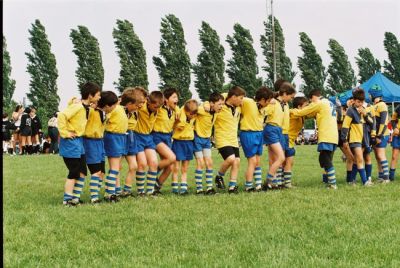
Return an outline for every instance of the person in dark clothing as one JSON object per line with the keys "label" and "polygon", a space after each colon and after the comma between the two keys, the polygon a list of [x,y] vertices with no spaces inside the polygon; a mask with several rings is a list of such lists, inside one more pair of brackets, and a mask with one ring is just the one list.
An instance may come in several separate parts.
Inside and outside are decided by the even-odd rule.
{"label": "person in dark clothing", "polygon": [[42,127],[41,122],[39,118],[36,113],[37,109],[36,108],[32,106],[31,109],[31,113],[32,125],[31,123],[32,133],[31,138],[33,149],[32,148],[32,153],[39,153],[40,147],[40,141],[39,134],[41,131]]}
{"label": "person in dark clothing", "polygon": [[11,145],[10,147],[11,135],[11,131],[14,127],[13,128],[14,125],[10,120],[7,113],[4,113],[3,115],[2,132],[3,150],[4,153],[9,152],[7,153],[11,154],[13,153],[13,149]]}
{"label": "person in dark clothing", "polygon": [[57,125],[57,118],[58,112],[57,112],[49,119],[48,124],[48,134],[51,140],[50,149],[49,148],[49,153],[57,154],[59,149],[58,150],[58,145],[59,133]]}
{"label": "person in dark clothing", "polygon": [[19,128],[20,132],[21,140],[21,155],[22,155],[26,153],[30,154],[32,150],[31,151],[32,146],[31,137],[32,133],[32,129],[31,125],[32,121],[30,113],[31,113],[31,109],[28,107],[26,108],[25,108],[24,112],[21,118],[21,124]]}

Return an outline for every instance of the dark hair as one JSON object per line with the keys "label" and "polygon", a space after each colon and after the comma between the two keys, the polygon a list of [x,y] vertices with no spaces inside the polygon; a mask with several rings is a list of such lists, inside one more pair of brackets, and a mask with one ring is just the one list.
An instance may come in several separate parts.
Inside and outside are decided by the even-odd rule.
{"label": "dark hair", "polygon": [[140,97],[146,98],[147,97],[147,93],[145,89],[142,87],[127,87],[123,92],[121,96],[120,95],[121,100],[120,104],[123,106],[127,105],[129,103],[133,103],[134,105],[139,98]]}
{"label": "dark hair", "polygon": [[3,113],[3,119],[8,117],[8,114],[7,113]]}
{"label": "dark hair", "polygon": [[173,94],[177,94],[178,98],[179,97],[179,93],[178,93],[177,89],[173,88],[166,88],[163,92],[163,93],[165,99],[169,99]]}
{"label": "dark hair", "polygon": [[[197,114],[197,112],[198,102],[194,99],[190,99],[185,102],[184,107],[185,112],[191,112],[191,114]],[[191,109],[194,104],[196,107],[196,109],[192,111],[191,110]]]}
{"label": "dark hair", "polygon": [[18,112],[23,106],[19,104],[18,104],[15,109],[15,112]]}
{"label": "dark hair", "polygon": [[310,91],[308,95],[308,96],[310,99],[314,96],[320,97],[321,95],[321,90],[317,89],[314,89]]}
{"label": "dark hair", "polygon": [[87,82],[87,83],[81,85],[80,87],[80,91],[82,99],[87,99],[89,96],[90,95],[94,96],[96,93],[101,91],[101,89],[99,85],[95,83],[91,82]]}
{"label": "dark hair", "polygon": [[273,98],[273,92],[268,88],[264,86],[262,86],[256,91],[255,98],[256,101],[261,101],[259,100],[263,99],[267,100]]}
{"label": "dark hair", "polygon": [[117,103],[118,102],[118,98],[116,94],[114,92],[110,91],[102,91],[101,93],[101,97],[99,101],[98,102],[98,106],[99,108],[103,108],[106,106],[111,106]]}
{"label": "dark hair", "polygon": [[280,78],[279,79],[275,81],[274,86],[274,91],[277,91],[275,92],[279,91],[283,83],[290,83],[287,80]]}
{"label": "dark hair", "polygon": [[163,93],[160,91],[152,91],[149,96],[148,98],[150,103],[154,103],[158,102],[159,103],[163,103],[164,97]]}
{"label": "dark hair", "polygon": [[304,104],[304,103],[308,101],[307,100],[306,98],[301,96],[302,97],[295,97],[293,100],[293,108],[298,108]]}
{"label": "dark hair", "polygon": [[295,88],[294,87],[291,83],[287,82],[283,82],[280,86],[279,91],[279,95],[282,96],[283,94],[290,95],[295,94],[296,92]]}
{"label": "dark hair", "polygon": [[57,117],[57,115],[58,111],[56,111],[53,115],[53,117]]}
{"label": "dark hair", "polygon": [[37,111],[37,108],[34,106],[30,106],[31,110],[33,109]]}
{"label": "dark hair", "polygon": [[363,89],[359,88],[358,88],[352,92],[353,98],[356,100],[364,101],[365,99],[365,93]]}
{"label": "dark hair", "polygon": [[244,96],[246,95],[246,91],[240,87],[238,86],[233,86],[229,91],[227,97],[227,99],[231,98],[233,96]]}
{"label": "dark hair", "polygon": [[209,96],[209,102],[213,102],[214,103],[219,101],[220,100],[224,100],[224,99],[223,95],[218,92],[212,92]]}
{"label": "dark hair", "polygon": [[24,111],[25,114],[26,112],[28,115],[31,111],[32,110],[28,107],[26,107]]}

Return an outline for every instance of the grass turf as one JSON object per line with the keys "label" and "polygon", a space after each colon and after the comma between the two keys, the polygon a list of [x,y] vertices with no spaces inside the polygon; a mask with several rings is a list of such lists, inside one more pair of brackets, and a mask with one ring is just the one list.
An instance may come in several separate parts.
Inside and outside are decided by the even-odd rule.
{"label": "grass turf", "polygon": [[[338,266],[349,267],[400,267],[400,190],[399,175],[394,183],[367,188],[361,187],[359,176],[357,188],[345,185],[345,168],[340,159],[340,151],[336,151],[335,160],[338,182],[338,191],[330,191],[324,188],[321,182],[321,173],[315,146],[298,146],[293,179],[296,189],[248,194],[243,191],[244,172],[247,164],[242,155],[239,184],[241,192],[237,195],[220,194],[215,196],[197,196],[193,194],[183,197],[171,195],[169,185],[163,189],[164,195],[158,198],[127,198],[116,204],[85,205],[75,208],[66,208],[61,205],[66,169],[61,157],[51,155],[14,157],[4,156],[3,183],[3,242],[4,252],[3,259],[5,267],[67,267],[88,265],[92,267],[129,266],[160,266],[164,267],[189,266],[222,266],[226,267],[295,266],[318,267]],[[194,162],[191,162],[189,186],[191,194],[195,192],[194,173]],[[89,201],[88,178],[82,197],[84,201]],[[221,161],[220,156],[214,151],[215,168]],[[266,167],[267,158],[264,154],[262,167]],[[373,177],[378,173],[374,164]],[[127,171],[125,165],[122,174]],[[266,172],[263,168],[263,180]]]}

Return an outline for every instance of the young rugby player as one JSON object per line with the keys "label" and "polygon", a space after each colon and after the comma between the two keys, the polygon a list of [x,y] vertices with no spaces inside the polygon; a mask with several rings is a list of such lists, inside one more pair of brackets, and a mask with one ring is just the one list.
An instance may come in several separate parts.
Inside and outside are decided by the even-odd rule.
{"label": "young rugby player", "polygon": [[395,178],[395,172],[399,156],[400,148],[400,135],[399,131],[400,127],[400,105],[398,105],[392,115],[392,122],[391,120],[393,130],[392,145],[393,150],[392,151],[392,156],[390,169],[389,178],[392,182]]}

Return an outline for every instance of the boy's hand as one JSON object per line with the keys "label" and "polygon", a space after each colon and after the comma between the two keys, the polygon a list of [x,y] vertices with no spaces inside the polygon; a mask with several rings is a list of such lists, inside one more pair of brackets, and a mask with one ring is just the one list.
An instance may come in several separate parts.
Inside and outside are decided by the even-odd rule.
{"label": "boy's hand", "polygon": [[73,131],[69,131],[69,137],[71,138],[75,138],[77,136],[75,132]]}
{"label": "boy's hand", "polygon": [[393,135],[396,136],[398,136],[400,132],[399,128],[395,128],[393,131]]}
{"label": "boy's hand", "polygon": [[203,105],[204,109],[206,112],[210,112],[211,107],[209,103],[210,102],[205,102]]}
{"label": "boy's hand", "polygon": [[357,111],[362,115],[365,116],[366,114],[366,109],[365,111],[364,107],[359,107],[358,109],[357,107]]}

